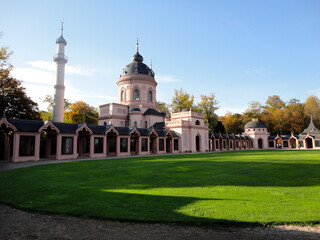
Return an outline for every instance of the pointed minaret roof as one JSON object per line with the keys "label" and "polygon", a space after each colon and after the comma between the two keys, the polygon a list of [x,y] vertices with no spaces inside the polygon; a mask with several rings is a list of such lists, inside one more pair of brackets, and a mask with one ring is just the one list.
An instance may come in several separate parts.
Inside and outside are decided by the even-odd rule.
{"label": "pointed minaret roof", "polygon": [[63,36],[63,26],[64,22],[62,20],[61,25],[61,33],[60,37],[56,40],[56,44],[61,43],[65,44],[66,46],[67,44],[67,43]]}
{"label": "pointed minaret roof", "polygon": [[320,134],[320,129],[316,127],[314,123],[312,118],[311,117],[310,123],[308,127],[309,128],[304,129],[304,130],[301,134],[301,135],[312,134]]}

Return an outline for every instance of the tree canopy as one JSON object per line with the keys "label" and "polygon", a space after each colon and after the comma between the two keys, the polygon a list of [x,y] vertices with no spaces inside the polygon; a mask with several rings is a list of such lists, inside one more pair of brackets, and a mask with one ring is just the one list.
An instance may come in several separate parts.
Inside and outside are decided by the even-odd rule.
{"label": "tree canopy", "polygon": [[183,110],[192,108],[193,106],[194,100],[194,96],[188,93],[181,88],[180,90],[174,90],[174,95],[172,99],[172,111],[175,112],[179,112]]}
{"label": "tree canopy", "polygon": [[71,104],[69,108],[65,111],[64,116],[64,122],[71,123],[82,123],[84,122],[88,124],[98,124],[98,118],[99,114],[98,109],[82,101],[78,101],[76,102]]}
{"label": "tree canopy", "polygon": [[1,48],[0,51],[0,117],[12,118],[17,119],[40,120],[40,114],[38,110],[38,105],[33,101],[26,95],[25,88],[21,86],[21,81],[16,79],[11,76],[11,71],[14,67],[8,62],[11,52],[8,52],[7,48]]}
{"label": "tree canopy", "polygon": [[214,92],[213,94],[212,92],[209,96],[205,95],[200,95],[201,100],[198,104],[198,107],[203,114],[204,112],[205,118],[205,120],[208,124],[210,131],[214,131],[214,129],[218,122],[218,116],[215,111],[219,109],[218,105],[218,101],[215,98]]}
{"label": "tree canopy", "polygon": [[[42,99],[43,102],[48,104],[47,111],[40,111],[41,117],[43,120],[44,121],[51,120],[53,119],[53,115],[54,101],[53,97],[49,95],[46,95],[44,99]],[[69,100],[65,99],[64,100],[64,110],[66,110],[70,107],[71,103]]]}

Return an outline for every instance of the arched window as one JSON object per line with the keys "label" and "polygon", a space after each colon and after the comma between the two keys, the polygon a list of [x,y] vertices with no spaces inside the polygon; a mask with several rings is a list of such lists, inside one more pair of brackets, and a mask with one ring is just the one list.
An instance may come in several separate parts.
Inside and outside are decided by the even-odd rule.
{"label": "arched window", "polygon": [[134,127],[137,128],[137,121],[134,121]]}
{"label": "arched window", "polygon": [[149,91],[148,94],[148,101],[150,101],[151,103],[152,99],[152,91]]}
{"label": "arched window", "polygon": [[139,94],[139,90],[137,89],[135,89],[133,93],[133,100],[140,100]]}
{"label": "arched window", "polygon": [[200,125],[200,121],[198,119],[195,123],[195,125]]}
{"label": "arched window", "polygon": [[127,101],[126,100],[126,95],[124,90],[122,90],[121,93],[121,102]]}

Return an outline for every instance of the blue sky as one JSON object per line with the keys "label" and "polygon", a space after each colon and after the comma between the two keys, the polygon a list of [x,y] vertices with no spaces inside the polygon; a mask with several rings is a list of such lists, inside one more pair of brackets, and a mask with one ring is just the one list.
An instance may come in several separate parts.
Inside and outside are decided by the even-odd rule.
{"label": "blue sky", "polygon": [[220,106],[218,114],[223,116],[227,111],[242,113],[251,101],[265,102],[268,96],[278,93],[285,102],[295,97],[303,102],[311,94],[320,96],[320,0],[259,1],[255,0],[211,1],[138,1],[59,1],[20,1],[12,0],[1,2],[0,29],[2,33],[0,45],[9,47],[14,52],[11,61],[15,68],[13,75],[22,81],[29,96],[38,103],[41,110],[47,107],[39,100],[47,94],[53,95],[53,87],[55,80],[55,66],[51,58],[56,52],[55,39],[59,37],[61,20],[64,19],[64,36],[68,43],[66,51],[69,61],[66,66],[66,98],[72,101],[83,100],[92,105],[98,106],[110,102],[117,102],[117,82],[124,66],[131,62],[131,58],[135,51],[136,37],[139,36],[139,48],[146,64],[150,65],[151,57],[158,84],[157,91],[157,99],[171,104],[174,89],[182,88],[194,96],[198,102],[201,94],[215,93]]}

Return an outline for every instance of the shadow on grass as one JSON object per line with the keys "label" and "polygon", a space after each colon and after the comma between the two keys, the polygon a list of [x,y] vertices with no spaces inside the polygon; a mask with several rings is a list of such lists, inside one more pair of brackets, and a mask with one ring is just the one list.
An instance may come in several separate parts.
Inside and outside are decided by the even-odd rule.
{"label": "shadow on grass", "polygon": [[[25,169],[18,169],[6,172],[0,173],[0,201],[19,208],[40,211],[81,216],[87,216],[104,219],[141,221],[146,222],[166,222],[199,225],[208,225],[223,224],[244,226],[249,225],[261,225],[262,223],[209,218],[190,216],[180,213],[179,209],[201,200],[220,201],[232,201],[232,199],[211,199],[202,198],[126,193],[111,191],[115,189],[136,189],[198,187],[219,186],[278,186],[282,187],[293,186],[320,186],[320,162],[313,161],[314,153],[305,160],[289,161],[276,154],[271,153],[267,158],[264,152],[254,152],[258,157],[253,158],[252,153],[237,152],[232,155],[223,154],[207,154],[136,158],[116,159],[101,161],[76,162],[59,164],[38,166]],[[232,157],[244,157],[236,161]],[[193,215],[199,215],[196,208]],[[263,157],[263,161],[259,160],[259,155]],[[272,156],[280,158],[272,160]]]}

